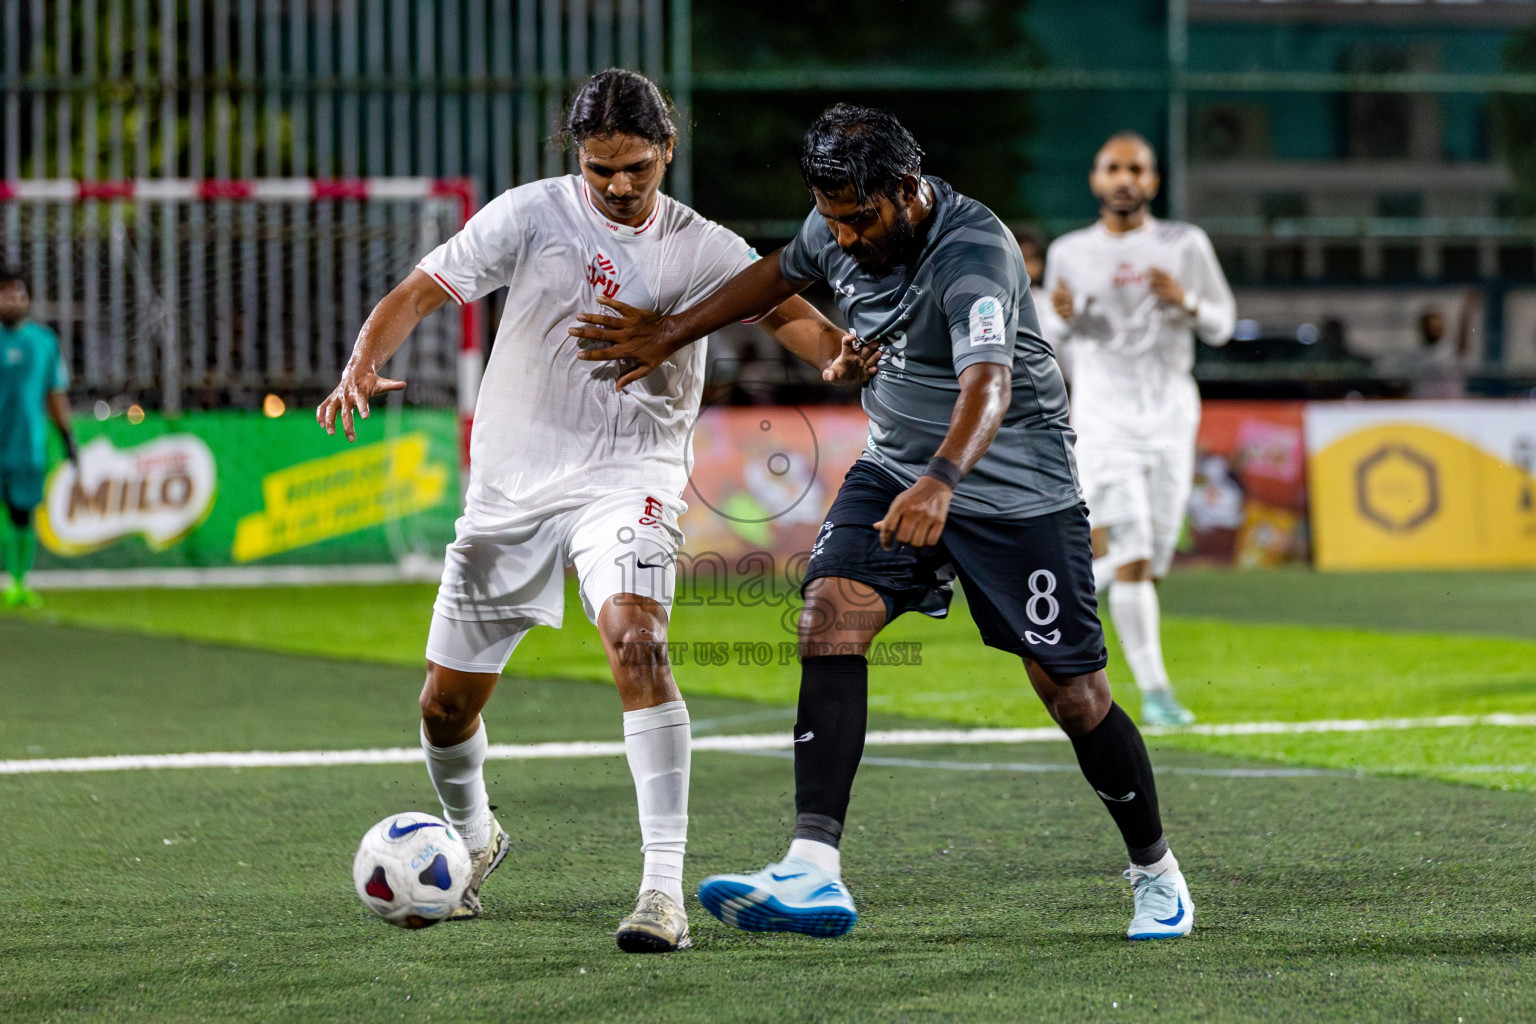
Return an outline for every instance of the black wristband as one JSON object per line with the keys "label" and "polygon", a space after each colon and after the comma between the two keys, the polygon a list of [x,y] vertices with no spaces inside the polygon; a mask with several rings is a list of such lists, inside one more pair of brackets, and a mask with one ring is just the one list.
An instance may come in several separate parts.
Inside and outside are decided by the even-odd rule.
{"label": "black wristband", "polygon": [[946,458],[936,457],[931,460],[923,474],[925,476],[931,477],[949,486],[952,490],[956,488],[962,477],[962,473],[958,465]]}

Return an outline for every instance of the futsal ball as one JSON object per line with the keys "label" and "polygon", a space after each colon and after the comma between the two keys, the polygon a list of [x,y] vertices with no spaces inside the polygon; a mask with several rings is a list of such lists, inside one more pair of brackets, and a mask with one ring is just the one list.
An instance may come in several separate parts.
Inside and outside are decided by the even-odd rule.
{"label": "futsal ball", "polygon": [[465,844],[453,826],[430,814],[408,812],[389,816],[369,829],[362,839],[354,856],[353,875],[356,893],[370,910],[390,923],[403,928],[424,928],[447,918],[461,902],[471,874],[471,857]]}

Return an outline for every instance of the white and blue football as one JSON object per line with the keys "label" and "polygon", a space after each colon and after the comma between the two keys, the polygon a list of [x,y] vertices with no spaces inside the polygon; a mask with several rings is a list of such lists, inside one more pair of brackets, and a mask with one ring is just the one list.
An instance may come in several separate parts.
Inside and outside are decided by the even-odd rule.
{"label": "white and blue football", "polygon": [[448,917],[462,900],[471,872],[471,857],[461,837],[450,824],[434,816],[414,811],[389,816],[371,827],[362,838],[354,857],[353,876],[356,892],[366,907],[389,923],[406,928],[424,928]]}

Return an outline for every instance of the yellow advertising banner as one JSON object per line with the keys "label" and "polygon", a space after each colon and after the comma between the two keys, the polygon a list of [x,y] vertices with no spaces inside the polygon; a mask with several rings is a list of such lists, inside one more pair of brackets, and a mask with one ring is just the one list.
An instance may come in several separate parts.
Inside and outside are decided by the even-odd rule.
{"label": "yellow advertising banner", "polygon": [[1536,402],[1427,402],[1308,405],[1305,418],[1315,562],[1322,569],[1477,568],[1536,566]]}
{"label": "yellow advertising banner", "polygon": [[237,523],[232,553],[237,564],[306,546],[429,509],[443,499],[448,481],[447,467],[429,458],[429,441],[425,434],[408,434],[397,439],[349,448],[333,455],[284,468],[263,478],[261,489],[266,507],[241,517]]}

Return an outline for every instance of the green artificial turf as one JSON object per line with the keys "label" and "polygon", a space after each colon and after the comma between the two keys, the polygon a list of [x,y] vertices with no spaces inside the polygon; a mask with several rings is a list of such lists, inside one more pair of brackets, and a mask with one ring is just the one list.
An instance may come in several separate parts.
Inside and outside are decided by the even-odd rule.
{"label": "green artificial turf", "polygon": [[1211,569],[1176,569],[1160,586],[1163,604],[1176,614],[1227,619],[1441,633],[1487,634],[1536,638],[1536,571],[1322,573],[1299,567],[1280,570],[1234,571]]}
{"label": "green artificial turf", "polygon": [[[1314,573],[1189,573],[1182,598],[1173,583],[1163,630],[1166,658],[1182,699],[1207,723],[1536,712],[1536,637],[1392,631],[1391,626],[1424,621],[1416,602],[1441,601],[1473,607],[1515,599],[1524,579],[1518,574],[1368,575],[1362,578]],[[417,585],[55,592],[40,616],[0,616],[0,625],[25,643],[29,623],[62,622],[323,656],[339,662],[329,674],[366,681],[371,663],[420,667],[433,587]],[[921,663],[872,667],[871,706],[877,712],[976,726],[1043,726],[1049,724],[1016,659],[984,647],[959,598],[946,622],[905,615],[880,635],[886,645],[919,643]],[[1282,737],[1166,737],[1166,746],[1390,773],[1410,773],[1474,784],[1536,789],[1536,728],[1417,730],[1385,736],[1350,734]],[[676,674],[687,695],[726,697],[790,708],[798,688],[798,668],[791,656],[793,609],[787,602],[751,604],[738,600],[731,604],[685,603],[676,609],[670,638],[678,645]],[[607,661],[572,592],[564,630],[536,628],[518,649],[508,670],[518,678],[606,680]],[[1341,588],[1360,597],[1387,581],[1411,582],[1396,599],[1375,601],[1371,627],[1307,624],[1316,608],[1348,604],[1337,596]],[[1253,581],[1277,583],[1290,599],[1266,598],[1273,623],[1173,614],[1178,607],[1211,612],[1189,595],[1229,585],[1235,615],[1266,592]],[[1111,631],[1110,672],[1117,699],[1135,712],[1139,700]],[[408,698],[397,694],[365,711],[390,719]],[[408,722],[391,741],[412,743]],[[324,719],[311,718],[307,730],[324,734]],[[750,655],[767,651],[770,663],[761,666]],[[707,663],[723,649],[726,664]]]}
{"label": "green artificial turf", "polygon": [[[639,861],[631,782],[621,758],[489,762],[488,786],[515,838],[511,856],[485,888],[486,918],[409,933],[370,917],[352,894],[348,868],[355,839],[377,818],[433,803],[420,766],[138,771],[0,777],[0,809],[8,828],[6,884],[0,888],[0,1019],[24,1021],[145,1020],[149,1021],[442,1020],[737,1022],[1102,1020],[1515,1021],[1536,1016],[1529,861],[1536,846],[1531,797],[1422,781],[1343,776],[1274,779],[1227,777],[1233,759],[1165,750],[1157,752],[1165,824],[1190,881],[1197,910],[1195,935],[1172,943],[1128,943],[1129,892],[1117,873],[1125,858],[1111,824],[1073,767],[1064,743],[1026,748],[905,747],[891,766],[874,749],[857,782],[844,865],[862,920],[844,940],[748,935],[724,928],[690,900],[696,949],[668,957],[620,955],[608,933],[632,903]],[[707,871],[754,869],[781,854],[790,813],[790,764],[783,758],[700,752],[694,764],[689,888]],[[567,737],[610,737],[615,716],[593,714],[603,690],[574,682],[552,688],[540,712]],[[223,692],[266,657],[275,663],[261,678],[283,678],[295,659],[210,651],[234,661],[211,685]],[[378,741],[378,722],[339,715],[328,724],[337,747]],[[181,644],[165,644],[164,676],[210,670]],[[266,708],[243,711],[255,732],[273,731],[289,700],[274,693]],[[217,735],[213,701],[178,713],[193,736]],[[953,771],[963,762],[1033,763],[1062,771]],[[118,703],[157,701],[149,680],[120,688]],[[405,682],[403,670],[385,669],[378,684]]]}
{"label": "green artificial turf", "polygon": [[[1001,746],[870,747],[856,785],[844,860],[862,921],[844,940],[749,935],[725,929],[689,900],[697,949],[665,958],[622,956],[608,933],[632,903],[639,861],[632,783],[620,757],[489,761],[488,787],[514,837],[513,853],[486,888],[483,920],[404,933],[369,916],[351,892],[349,858],[366,826],[392,812],[434,806],[420,765],[0,774],[0,819],[9,824],[0,899],[0,1020],[291,1021],[391,1020],[724,1022],[1109,1020],[1504,1021],[1536,1019],[1532,795],[1388,774],[1460,774],[1484,787],[1531,782],[1476,769],[1530,763],[1530,730],[1457,729],[1334,735],[1150,738],[1167,833],[1189,877],[1197,911],[1195,935],[1172,943],[1127,943],[1123,847],[1062,742]],[[341,749],[415,745],[418,665],[290,654],[58,625],[34,616],[0,616],[0,759],[224,749]],[[694,760],[688,888],[710,871],[754,870],[782,853],[793,807],[788,756],[697,752]],[[610,684],[506,678],[486,714],[496,742],[618,738],[619,706]],[[749,675],[731,666],[696,672],[690,704],[698,732],[782,730],[792,719],[785,705],[702,693],[701,683]],[[262,628],[306,629],[293,591],[201,594],[228,616],[228,639],[255,644]],[[1005,711],[980,670],[946,675],[926,665],[877,673],[877,697],[925,693],[923,678],[948,678]],[[1335,637],[1405,639],[1391,634],[1215,623],[1306,650]],[[1485,658],[1484,706],[1509,706],[1519,694],[1516,665]],[[369,597],[401,597],[387,588],[346,592],[348,616],[366,625],[350,636],[387,637]],[[1344,769],[1299,777],[1242,776],[1276,760]],[[1444,710],[1433,689],[1405,688],[1396,713]],[[963,719],[949,711],[913,721],[876,712],[876,728]],[[1273,679],[1256,690],[1308,693],[1308,681]],[[1446,637],[1446,672],[1461,644],[1518,642]]]}

